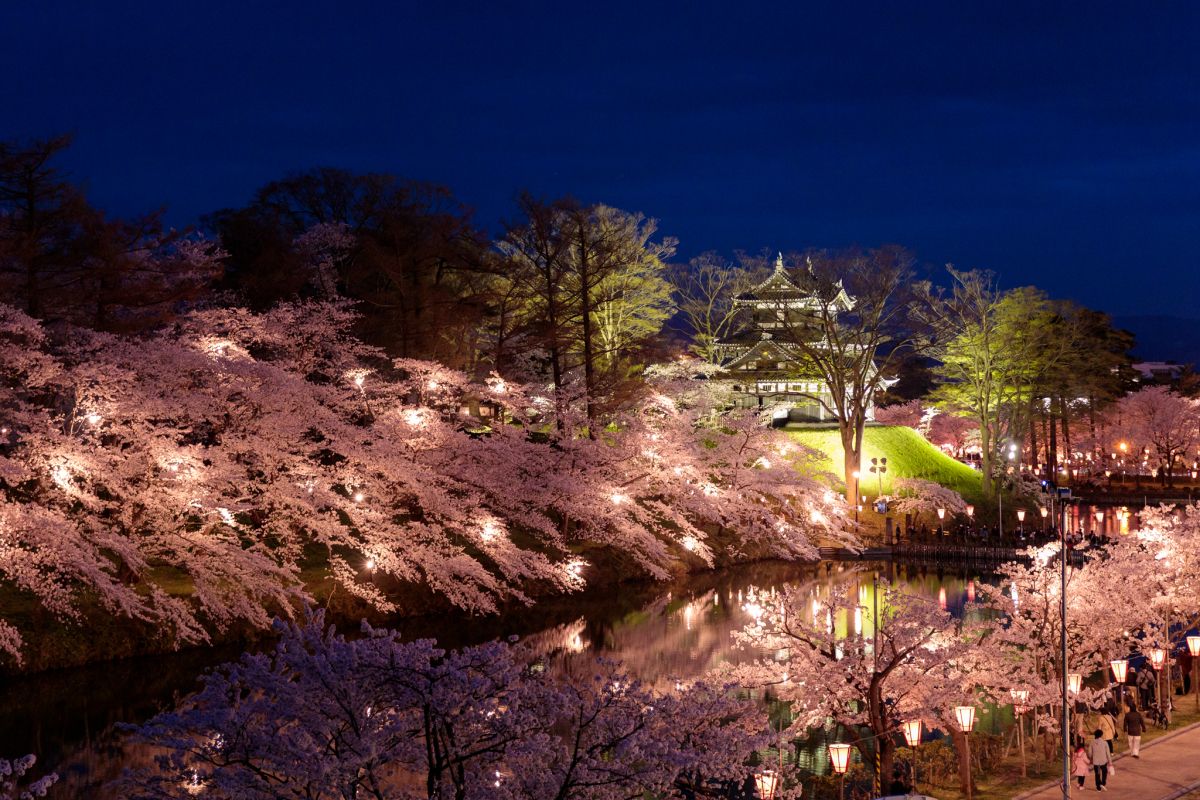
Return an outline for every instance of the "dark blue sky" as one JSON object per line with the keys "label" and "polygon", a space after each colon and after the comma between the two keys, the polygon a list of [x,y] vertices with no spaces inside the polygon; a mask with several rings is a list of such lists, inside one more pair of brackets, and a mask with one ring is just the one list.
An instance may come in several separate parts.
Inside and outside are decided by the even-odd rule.
{"label": "dark blue sky", "polygon": [[1200,5],[1193,3],[752,3],[621,4],[523,3],[53,3],[5,3],[0,65],[4,139],[75,131],[77,139],[67,165],[96,203],[120,214],[167,206],[172,223],[187,224],[206,211],[245,202],[255,187],[286,172],[320,164],[389,172],[447,184],[489,229],[508,214],[517,189],[600,201],[657,217],[687,257],[703,251],[901,242],[925,261],[995,269],[1007,286],[1031,283],[1113,313],[1191,314],[1200,286],[1196,249],[1200,231]]}

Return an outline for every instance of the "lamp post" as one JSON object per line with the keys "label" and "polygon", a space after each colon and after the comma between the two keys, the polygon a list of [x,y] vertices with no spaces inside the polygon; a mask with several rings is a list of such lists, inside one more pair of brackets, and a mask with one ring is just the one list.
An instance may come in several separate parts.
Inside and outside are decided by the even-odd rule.
{"label": "lamp post", "polygon": [[1026,758],[1023,737],[1023,715],[1027,712],[1028,708],[1025,704],[1028,699],[1028,691],[1012,689],[1010,693],[1014,702],[1014,712],[1018,729],[1018,736],[1021,759],[1021,777],[1026,779],[1027,775]]}
{"label": "lamp post", "polygon": [[1042,533],[1045,534],[1046,522],[1047,518],[1049,514],[1049,510],[1044,507],[1039,507],[1040,515],[1042,519]]}
{"label": "lamp post", "polygon": [[1023,524],[1026,514],[1026,509],[1017,509],[1017,516],[1019,524],[1019,533],[1023,535]]}
{"label": "lamp post", "polygon": [[833,769],[839,776],[839,797],[844,800],[844,777],[849,765],[850,751],[850,745],[845,743],[835,743],[828,746],[829,752]]}
{"label": "lamp post", "polygon": [[938,507],[936,511],[939,521],[938,531],[940,535],[942,532],[942,522],[945,517],[946,509],[942,507]]}
{"label": "lamp post", "polygon": [[1097,524],[1096,531],[1097,535],[1101,535],[1103,532],[1103,524],[1105,516],[1105,512],[1101,510],[1096,510],[1094,514]]}
{"label": "lamp post", "polygon": [[972,780],[970,766],[970,756],[969,735],[973,728],[975,720],[975,706],[955,706],[954,711],[957,722],[964,735],[965,751],[967,766],[967,800],[972,800]]}
{"label": "lamp post", "polygon": [[1070,712],[1068,688],[1072,695],[1077,694],[1081,686],[1082,675],[1076,674],[1068,674],[1067,605],[1067,561],[1066,504],[1060,500],[1058,506],[1061,519],[1059,534],[1060,538],[1060,658],[1062,682],[1061,734],[1062,742],[1061,759],[1063,800],[1070,800],[1071,769]]}
{"label": "lamp post", "polygon": [[1150,653],[1150,660],[1155,673],[1156,684],[1155,688],[1157,701],[1162,703],[1162,673],[1163,667],[1166,661],[1166,653],[1164,649],[1159,647],[1154,647]]}
{"label": "lamp post", "polygon": [[[902,727],[905,741],[909,748],[913,750],[913,757],[916,762],[916,748],[920,745],[922,737],[922,726],[923,724],[921,719],[912,719],[904,722]],[[917,791],[917,771],[914,763],[913,774],[913,785],[912,789],[914,793]]]}
{"label": "lamp post", "polygon": [[877,475],[877,479],[878,495],[882,496],[882,475],[887,472],[887,457],[881,458],[871,458],[871,466],[868,471]]}
{"label": "lamp post", "polygon": [[1113,675],[1118,685],[1119,689],[1118,700],[1122,708],[1124,700],[1124,686],[1127,675],[1128,663],[1128,659],[1113,659],[1110,663]]}
{"label": "lamp post", "polygon": [[1192,657],[1192,689],[1196,696],[1196,709],[1200,712],[1200,680],[1198,680],[1198,667],[1200,667],[1200,641],[1200,635],[1190,635],[1186,637],[1188,649]]}

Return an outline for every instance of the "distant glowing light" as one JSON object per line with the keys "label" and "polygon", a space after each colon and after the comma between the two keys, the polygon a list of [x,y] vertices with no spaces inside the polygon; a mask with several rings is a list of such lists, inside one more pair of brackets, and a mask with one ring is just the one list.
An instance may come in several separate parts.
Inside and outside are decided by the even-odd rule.
{"label": "distant glowing light", "polygon": [[370,571],[374,571],[376,567],[376,561],[372,558],[368,558],[365,563],[365,568]]}
{"label": "distant glowing light", "polygon": [[234,515],[228,508],[218,507],[217,511],[222,520],[226,525],[235,526],[236,522]]}
{"label": "distant glowing light", "polygon": [[613,492],[610,496],[611,504],[619,506],[624,504],[629,501],[628,495],[618,492]]}
{"label": "distant glowing light", "polygon": [[819,525],[825,525],[828,521],[826,515],[818,509],[812,509],[810,513],[810,519],[812,523]]}
{"label": "distant glowing light", "polygon": [[360,503],[366,498],[363,492],[359,491],[354,493],[353,498],[354,502]]}
{"label": "distant glowing light", "polygon": [[686,536],[681,540],[681,544],[687,551],[694,552],[699,548],[699,542],[694,536]]}
{"label": "distant glowing light", "polygon": [[85,419],[90,425],[95,426],[99,425],[102,421],[103,417],[99,414],[94,412],[86,415]]}
{"label": "distant glowing light", "polygon": [[425,423],[425,414],[421,409],[411,408],[403,411],[403,418],[405,423],[413,427],[422,427]]}

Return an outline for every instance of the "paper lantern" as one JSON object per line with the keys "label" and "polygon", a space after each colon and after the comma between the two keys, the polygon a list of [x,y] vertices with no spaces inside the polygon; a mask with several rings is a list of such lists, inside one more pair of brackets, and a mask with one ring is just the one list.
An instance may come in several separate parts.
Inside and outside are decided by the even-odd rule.
{"label": "paper lantern", "polygon": [[1166,652],[1161,648],[1153,648],[1150,653],[1150,659],[1154,669],[1157,670],[1161,670],[1165,661]]}
{"label": "paper lantern", "polygon": [[915,747],[921,743],[922,733],[922,720],[918,719],[905,721],[903,724],[903,730],[905,741],[909,747]]}
{"label": "paper lantern", "polygon": [[964,733],[972,732],[975,721],[976,709],[972,706],[963,705],[965,706],[955,706],[954,711],[956,720]]}
{"label": "paper lantern", "polygon": [[774,800],[779,783],[779,776],[777,772],[768,769],[755,775],[755,782],[759,797],[763,800]]}
{"label": "paper lantern", "polygon": [[839,774],[844,774],[848,769],[850,757],[850,745],[843,743],[835,743],[828,746],[832,765],[835,772]]}
{"label": "paper lantern", "polygon": [[1071,694],[1077,694],[1080,692],[1082,684],[1082,675],[1078,673],[1072,673],[1067,675],[1068,683],[1068,689]]}
{"label": "paper lantern", "polygon": [[1122,684],[1125,682],[1127,674],[1128,662],[1126,659],[1117,659],[1110,662],[1113,674],[1117,682]]}
{"label": "paper lantern", "polygon": [[1190,654],[1194,657],[1200,657],[1200,636],[1196,635],[1189,635],[1186,639]]}

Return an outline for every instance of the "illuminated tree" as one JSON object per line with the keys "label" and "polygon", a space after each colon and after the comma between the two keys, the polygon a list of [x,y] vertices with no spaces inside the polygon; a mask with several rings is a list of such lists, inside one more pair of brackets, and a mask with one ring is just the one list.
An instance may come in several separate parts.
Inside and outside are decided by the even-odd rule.
{"label": "illuminated tree", "polygon": [[714,780],[742,777],[745,759],[763,740],[767,723],[759,707],[734,698],[728,688],[701,683],[669,695],[658,695],[610,664],[598,663],[593,673],[570,682],[529,666],[520,647],[498,642],[447,652],[428,639],[403,643],[395,632],[366,629],[366,636],[350,642],[323,627],[318,614],[303,626],[282,626],[282,637],[272,653],[249,655],[206,676],[204,689],[175,711],[157,716],[141,729],[141,739],[167,750],[153,769],[131,779],[132,796],[143,798],[293,798],[297,800],[437,798],[523,800],[670,797],[711,787]]}
{"label": "illuminated tree", "polygon": [[878,582],[878,598],[869,598],[869,584],[834,586],[825,597],[804,589],[786,588],[777,596],[759,594],[748,599],[745,607],[757,620],[735,636],[741,644],[773,655],[754,664],[736,667],[730,672],[742,685],[767,688],[779,699],[790,701],[794,719],[790,732],[801,737],[811,728],[827,725],[831,720],[857,731],[856,742],[865,763],[873,763],[877,747],[882,776],[889,776],[902,722],[917,717],[934,729],[952,730],[951,707],[973,700],[985,660],[978,642],[988,629],[958,622],[932,600],[903,592],[884,581]]}
{"label": "illuminated tree", "polygon": [[881,390],[900,364],[928,346],[928,283],[916,280],[910,254],[900,248],[891,246],[873,250],[831,254],[822,252],[808,253],[796,284],[806,290],[803,313],[795,314],[785,301],[778,310],[786,335],[786,345],[779,350],[788,357],[788,368],[799,374],[818,375],[828,392],[809,396],[836,420],[844,453],[843,472],[848,501],[855,502],[853,472],[861,468],[862,444],[867,419]]}
{"label": "illuminated tree", "polygon": [[712,364],[720,362],[716,342],[731,336],[739,323],[739,312],[733,303],[734,298],[766,277],[769,272],[763,267],[735,265],[711,251],[690,260],[686,266],[676,266],[671,275],[676,303],[692,334],[692,352],[699,358]]}
{"label": "illuminated tree", "polygon": [[[591,579],[590,565],[574,551],[599,545],[620,553],[624,568],[664,579],[681,560],[702,565],[746,557],[812,558],[814,533],[836,536],[844,517],[831,496],[792,467],[787,453],[797,449],[754,417],[728,411],[695,382],[665,373],[642,404],[610,417],[599,435],[546,437],[546,430],[579,431],[587,422],[581,403],[556,410],[541,393],[494,376],[480,383],[431,362],[387,358],[346,334],[355,318],[342,303],[285,305],[262,315],[235,309],[193,312],[159,335],[132,339],[72,330],[52,338],[22,312],[0,308],[0,582],[28,593],[58,618],[79,621],[92,612],[128,617],[153,625],[171,642],[196,642],[237,623],[260,627],[312,597],[301,571],[314,569],[364,605],[391,612],[402,589],[428,592],[470,612],[491,613],[504,601],[532,602],[529,586],[547,592],[576,590]],[[9,620],[0,625],[0,646],[18,658],[16,631]],[[489,410],[487,418],[468,416],[471,407]],[[164,591],[161,575],[180,590]]]}
{"label": "illuminated tree", "polygon": [[1181,463],[1186,463],[1187,456],[1200,442],[1200,403],[1161,386],[1150,386],[1125,396],[1117,402],[1114,411],[1119,423],[1118,434],[1139,448],[1146,447],[1153,451],[1159,462],[1165,484],[1172,485],[1175,468]]}

